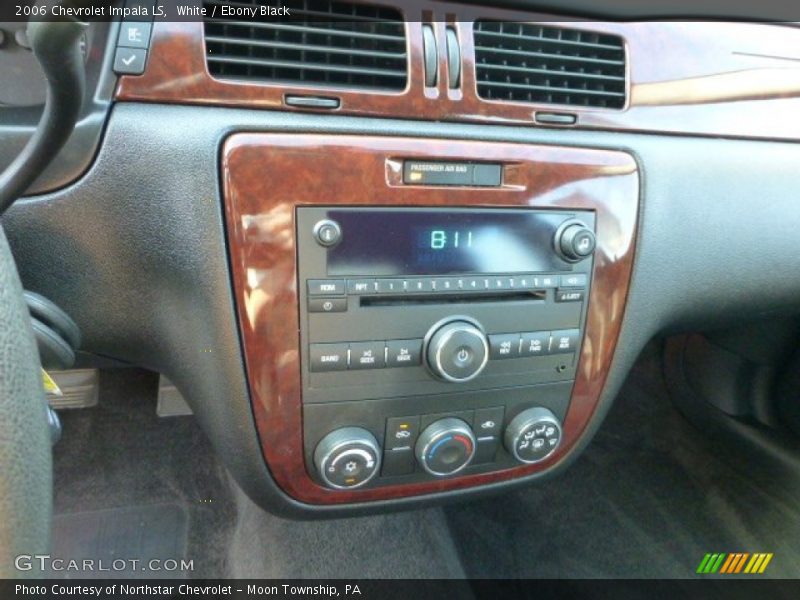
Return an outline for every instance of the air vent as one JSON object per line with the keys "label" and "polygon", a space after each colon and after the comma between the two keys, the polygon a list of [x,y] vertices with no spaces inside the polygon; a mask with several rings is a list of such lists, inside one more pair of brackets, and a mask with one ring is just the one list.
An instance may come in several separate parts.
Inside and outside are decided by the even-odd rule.
{"label": "air vent", "polygon": [[626,97],[626,73],[624,44],[620,37],[592,32],[531,24],[482,20],[474,23],[477,89],[480,97],[489,100],[610,108],[623,108]]}
{"label": "air vent", "polygon": [[324,0],[286,0],[280,3],[288,9],[289,16],[273,17],[223,16],[223,8],[246,15],[254,7],[259,14],[261,6],[276,6],[269,0],[204,0],[207,16],[205,20],[206,59],[210,73],[217,78],[321,87],[351,87],[369,89],[400,90],[406,87],[407,65],[405,26],[401,13],[393,9],[362,4]]}

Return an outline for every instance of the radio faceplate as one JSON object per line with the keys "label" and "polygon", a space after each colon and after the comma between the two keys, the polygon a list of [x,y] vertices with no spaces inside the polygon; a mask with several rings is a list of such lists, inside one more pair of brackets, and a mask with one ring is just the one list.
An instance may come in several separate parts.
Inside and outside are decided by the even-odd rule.
{"label": "radio faceplate", "polygon": [[[501,436],[507,422],[533,406],[547,407],[559,420],[566,414],[583,333],[592,269],[593,257],[576,262],[558,248],[566,225],[581,223],[593,243],[594,212],[521,209],[360,208],[314,206],[296,208],[305,455],[311,476],[331,485],[314,471],[315,451],[325,436],[341,427],[361,428],[378,446],[377,474],[351,487],[422,481],[435,478],[413,454],[418,434],[436,419],[456,418],[475,431],[476,453],[464,472],[486,472],[519,464],[503,447]],[[415,432],[391,430],[398,418],[402,421]],[[406,445],[391,446],[391,439],[401,439]],[[482,431],[482,424],[495,423]]]}
{"label": "radio faceplate", "polygon": [[[225,143],[222,157],[226,220],[235,297],[255,421],[265,461],[277,486],[295,501],[291,510],[306,510],[305,506],[322,505],[332,514],[350,510],[359,504],[392,500],[394,506],[424,495],[433,500],[445,493],[452,495],[480,487],[487,491],[510,488],[559,467],[579,450],[583,436],[590,434],[618,338],[632,271],[639,198],[639,178],[635,159],[624,152],[583,148],[460,140],[326,134],[310,134],[253,133],[232,135]],[[354,207],[440,208],[491,207],[594,216],[596,242],[585,319],[574,380],[509,389],[530,392],[531,409],[523,409],[524,401],[505,411],[499,457],[508,446],[517,460],[512,467],[476,466],[436,478],[425,471],[426,480],[408,483],[421,474],[397,476],[391,485],[384,485],[377,454],[364,464],[365,474],[374,478],[356,489],[333,488],[318,475],[317,455],[305,450],[320,436],[319,464],[326,468],[343,466],[329,459],[327,449],[340,447],[361,461],[387,440],[375,425],[344,427],[323,433],[334,426],[328,414],[314,415],[317,409],[343,414],[351,405],[375,415],[390,416],[382,402],[420,403],[420,424],[438,410],[437,402],[455,406],[466,384],[449,384],[455,392],[385,399],[303,403],[308,320],[306,291],[299,288],[298,261],[306,258],[305,250],[297,246],[310,240],[297,226],[298,210],[322,205]],[[485,188],[404,184],[403,165],[406,160],[473,162],[480,160],[502,165],[501,186]],[[455,457],[454,443],[468,441],[461,426],[451,440],[440,425],[432,430],[418,431],[420,449],[446,449],[444,456]],[[551,386],[571,389],[571,393],[558,391],[567,407],[563,420],[554,405],[536,407],[539,398],[549,403],[551,397],[541,392]],[[392,421],[405,440],[414,435],[412,423]],[[502,397],[498,391],[476,390],[473,397],[487,400]],[[348,165],[332,174],[319,167],[330,163]],[[391,462],[407,460],[410,452],[398,449]],[[558,447],[550,456],[541,457],[554,439]],[[324,239],[336,238],[335,230],[325,228]],[[572,241],[586,234],[571,229]],[[478,418],[477,408],[473,423],[499,420]],[[415,443],[412,459],[419,465]]]}

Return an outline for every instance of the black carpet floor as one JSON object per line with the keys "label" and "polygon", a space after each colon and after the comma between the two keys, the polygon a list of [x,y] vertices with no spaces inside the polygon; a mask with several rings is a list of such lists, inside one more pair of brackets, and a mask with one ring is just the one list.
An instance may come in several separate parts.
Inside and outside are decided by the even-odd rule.
{"label": "black carpet floor", "polygon": [[722,448],[715,447],[674,409],[666,396],[657,352],[644,357],[632,373],[605,424],[587,451],[565,474],[544,484],[484,501],[389,515],[320,522],[291,522],[272,516],[257,508],[233,486],[214,456],[210,444],[191,417],[159,419],[155,416],[155,376],[131,369],[102,373],[101,402],[97,408],[63,413],[64,436],[56,449],[55,546],[63,552],[124,553],[107,543],[69,534],[92,511],[105,520],[104,539],[120,540],[107,511],[154,515],[160,505],[184,525],[158,526],[162,538],[147,540],[147,527],[139,529],[141,547],[181,552],[194,561],[193,577],[388,577],[502,578],[691,577],[706,552],[774,552],[767,576],[800,578],[800,496],[797,482],[759,477],[752,464],[740,465]]}
{"label": "black carpet floor", "polygon": [[[152,373],[128,369],[101,372],[100,404],[95,408],[61,412],[63,435],[54,452],[55,492],[54,502],[55,520],[53,547],[58,551],[79,553],[81,558],[121,558],[134,558],[146,547],[149,554],[162,554],[169,549],[184,550],[185,556],[164,557],[173,559],[188,558],[194,561],[193,576],[225,576],[229,570],[227,551],[236,523],[236,509],[227,474],[215,458],[208,440],[198,427],[193,417],[158,418],[155,413],[158,378]],[[103,522],[93,546],[66,533],[86,519]],[[186,524],[150,526],[146,517],[160,512],[172,515]],[[141,525],[132,532],[132,521]],[[152,577],[160,574],[149,572],[141,575]]]}
{"label": "black carpet floor", "polygon": [[691,578],[706,552],[770,552],[775,554],[765,574],[774,577],[800,578],[800,486],[798,481],[776,481],[759,475],[757,463],[738,464],[732,451],[714,446],[672,406],[666,394],[659,353],[653,347],[638,362],[595,440],[573,466],[556,480],[492,500],[446,508],[446,513],[467,574],[476,577],[586,578]]}

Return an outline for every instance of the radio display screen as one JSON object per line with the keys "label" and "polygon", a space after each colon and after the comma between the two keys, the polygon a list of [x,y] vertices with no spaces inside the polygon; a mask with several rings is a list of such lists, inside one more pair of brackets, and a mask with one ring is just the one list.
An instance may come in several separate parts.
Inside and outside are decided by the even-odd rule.
{"label": "radio display screen", "polygon": [[341,225],[342,241],[328,250],[327,271],[330,276],[372,275],[381,276],[513,273],[545,272],[565,269],[566,265],[554,252],[553,239],[558,226],[572,214],[495,209],[344,209],[328,211],[328,217]]}

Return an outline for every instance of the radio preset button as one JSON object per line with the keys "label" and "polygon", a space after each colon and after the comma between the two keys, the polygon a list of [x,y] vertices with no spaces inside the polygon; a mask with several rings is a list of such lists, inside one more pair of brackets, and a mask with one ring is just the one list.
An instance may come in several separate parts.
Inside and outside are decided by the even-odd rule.
{"label": "radio preset button", "polygon": [[530,275],[522,275],[514,277],[514,288],[523,290],[532,289],[536,288],[535,283],[534,276]]}
{"label": "radio preset button", "polygon": [[540,356],[550,354],[550,332],[529,332],[527,333],[522,333],[521,356]]}
{"label": "radio preset button", "polygon": [[563,354],[575,352],[579,339],[579,329],[572,329],[568,330],[552,331],[552,340],[550,346],[550,354]]}
{"label": "radio preset button", "polygon": [[433,291],[432,280],[427,278],[416,278],[408,280],[408,291],[415,293],[424,293]]}
{"label": "radio preset button", "polygon": [[516,358],[520,356],[520,334],[489,334],[490,356],[491,359],[497,359]]}
{"label": "radio preset button", "polygon": [[378,279],[376,282],[376,291],[380,294],[392,294],[405,293],[407,290],[407,280],[401,279]]}
{"label": "radio preset button", "polygon": [[390,340],[386,342],[387,354],[386,352],[387,366],[392,367],[417,366],[421,363],[421,352],[423,340],[419,339],[413,340]]}
{"label": "radio preset button", "polygon": [[547,275],[543,276],[537,276],[533,278],[534,282],[534,286],[538,288],[553,288],[557,287],[557,276],[551,275]]}
{"label": "radio preset button", "polygon": [[352,343],[349,345],[350,353],[350,363],[349,367],[351,370],[385,368],[385,342],[379,342],[366,342]]}
{"label": "radio preset button", "polygon": [[345,284],[344,280],[308,280],[307,283],[309,295],[315,296],[328,295],[344,295],[345,291]]}
{"label": "radio preset button", "polygon": [[494,276],[487,279],[488,284],[487,288],[490,290],[509,290],[514,289],[514,283],[513,278],[501,276]]}
{"label": "radio preset button", "polygon": [[555,298],[555,302],[560,303],[575,302],[579,302],[583,301],[585,293],[583,290],[566,290],[560,289],[556,291]]}
{"label": "radio preset button", "polygon": [[462,289],[466,291],[483,291],[487,289],[487,279],[480,277],[471,277],[469,278],[465,278],[461,281],[463,281]]}
{"label": "radio preset button", "polygon": [[347,311],[347,298],[308,298],[309,312],[316,313],[343,312]]}
{"label": "radio preset button", "polygon": [[376,285],[376,281],[371,279],[361,279],[357,280],[347,280],[347,290],[348,294],[357,295],[363,295],[375,293],[377,290]]}
{"label": "radio preset button", "polygon": [[310,371],[315,372],[342,371],[348,369],[348,344],[335,343],[310,344]]}
{"label": "radio preset button", "polygon": [[458,283],[458,279],[454,278],[441,278],[436,280],[436,291],[440,293],[451,293],[459,291]]}

